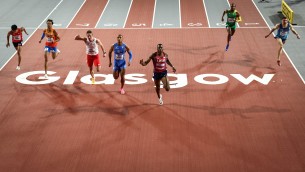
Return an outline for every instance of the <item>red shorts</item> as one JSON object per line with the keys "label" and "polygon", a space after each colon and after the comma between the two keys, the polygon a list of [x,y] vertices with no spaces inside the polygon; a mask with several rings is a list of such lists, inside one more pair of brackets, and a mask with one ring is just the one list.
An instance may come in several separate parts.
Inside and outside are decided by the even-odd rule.
{"label": "red shorts", "polygon": [[93,66],[94,63],[94,66],[100,66],[100,61],[99,54],[95,55],[87,55],[87,63],[89,67]]}

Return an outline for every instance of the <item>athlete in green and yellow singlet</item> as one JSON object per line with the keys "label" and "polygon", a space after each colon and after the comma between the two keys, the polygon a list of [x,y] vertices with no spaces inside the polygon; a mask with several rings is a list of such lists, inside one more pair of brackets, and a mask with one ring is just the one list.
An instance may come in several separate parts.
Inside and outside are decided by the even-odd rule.
{"label": "athlete in green and yellow singlet", "polygon": [[236,28],[236,22],[242,21],[241,20],[240,15],[238,11],[234,8],[236,8],[236,6],[233,2],[230,6],[231,8],[229,10],[225,10],[223,13],[222,18],[222,23],[224,20],[224,15],[227,14],[227,18],[226,27],[228,34],[227,39],[227,43],[226,48],[225,50],[227,51],[229,47],[229,42],[231,41],[231,37],[234,35]]}

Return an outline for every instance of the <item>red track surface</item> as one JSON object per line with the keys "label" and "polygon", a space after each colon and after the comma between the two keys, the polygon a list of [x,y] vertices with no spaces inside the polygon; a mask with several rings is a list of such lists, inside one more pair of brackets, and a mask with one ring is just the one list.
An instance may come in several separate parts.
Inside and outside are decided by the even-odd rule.
{"label": "red track surface", "polygon": [[[14,79],[21,73],[30,71],[43,70],[43,45],[37,43],[42,31],[36,32],[23,48],[22,71],[15,71],[16,57],[0,72],[0,139],[0,171],[146,171],[171,172],[182,171],[228,171],[260,171],[271,172],[304,171],[305,147],[305,115],[305,92],[304,85],[285,56],[282,59],[283,67],[276,66],[276,53],[277,45],[274,40],[263,38],[269,29],[238,29],[233,39],[228,52],[224,52],[226,29],[207,29],[187,29],[103,30],[93,29],[94,35],[101,39],[107,50],[116,40],[117,33],[122,33],[126,42],[134,53],[133,64],[127,69],[127,73],[142,73],[149,82],[139,85],[126,85],[127,95],[118,94],[119,81],[113,85],[87,85],[81,82],[80,78],[89,73],[85,60],[85,44],[73,40],[76,34],[84,35],[87,30],[58,30],[62,40],[59,45],[62,53],[55,61],[50,60],[49,70],[56,71],[56,76],[61,76],[60,80],[48,85],[22,85]],[[147,57],[155,51],[156,43],[164,43],[165,51],[169,54],[169,58],[176,67],[178,74],[187,74],[188,83],[185,87],[173,89],[168,93],[161,89],[165,105],[159,106],[151,79],[152,63],[145,67],[138,65],[139,60]],[[201,84],[194,81],[194,77],[206,73],[222,74],[230,79],[227,83],[213,86]],[[260,77],[270,73],[275,75],[268,85],[263,85],[255,81],[248,85],[243,84],[229,74],[242,74],[245,78],[252,74]],[[70,70],[81,71],[73,85],[62,85]],[[108,58],[102,58],[102,69],[100,73],[111,74],[113,70],[108,67]],[[30,80],[37,80],[38,76],[31,76]]]}
{"label": "red track surface", "polygon": [[240,13],[242,17],[242,22],[241,22],[238,24],[242,27],[259,27],[266,26],[266,24],[264,20],[261,17],[256,8],[251,0],[229,0],[230,3],[234,3],[233,2],[236,4],[236,8]]}
{"label": "red track surface", "polygon": [[[143,0],[133,0],[132,6],[129,13],[128,19],[125,25],[125,28],[134,28],[138,27],[145,28],[151,28],[152,26],[152,21],[154,10],[155,1],[153,0],[145,0],[145,3],[143,3]],[[136,26],[132,26],[132,24],[136,24]]]}
{"label": "red track surface", "polygon": [[203,0],[191,0],[193,1],[185,0],[181,0],[180,3],[181,13],[181,17],[182,27],[189,27],[191,26],[187,24],[192,24],[194,25],[190,27],[195,27],[196,25],[196,24],[200,23],[203,25],[197,25],[201,27],[206,27],[208,26],[206,18],[206,14],[204,10]]}
{"label": "red track surface", "polygon": [[81,26],[88,23],[90,28],[95,27],[96,23],[97,23],[102,11],[103,11],[107,2],[107,0],[86,0],[85,4],[83,6],[69,26],[69,28],[79,28],[83,27],[86,28],[86,26]]}

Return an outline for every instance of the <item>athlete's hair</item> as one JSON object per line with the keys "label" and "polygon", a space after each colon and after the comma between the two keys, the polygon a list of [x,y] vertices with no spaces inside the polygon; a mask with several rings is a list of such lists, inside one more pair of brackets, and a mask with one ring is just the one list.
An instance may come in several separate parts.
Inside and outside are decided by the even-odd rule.
{"label": "athlete's hair", "polygon": [[116,37],[124,37],[122,36],[124,35],[120,34]]}
{"label": "athlete's hair", "polygon": [[15,24],[11,26],[11,30],[13,30],[13,31],[17,30],[17,24],[16,26]]}
{"label": "athlete's hair", "polygon": [[89,30],[85,33],[90,34],[92,34],[92,32],[93,31]]}
{"label": "athlete's hair", "polygon": [[46,23],[51,22],[53,26],[53,22],[54,23],[52,19],[48,19],[46,22]]}
{"label": "athlete's hair", "polygon": [[235,3],[231,3],[231,6],[235,6],[236,8],[236,4]]}
{"label": "athlete's hair", "polygon": [[163,44],[159,43],[158,45],[157,43],[157,48],[161,47],[162,48],[163,48]]}
{"label": "athlete's hair", "polygon": [[287,18],[288,17],[284,16],[283,15],[282,20],[287,19]]}

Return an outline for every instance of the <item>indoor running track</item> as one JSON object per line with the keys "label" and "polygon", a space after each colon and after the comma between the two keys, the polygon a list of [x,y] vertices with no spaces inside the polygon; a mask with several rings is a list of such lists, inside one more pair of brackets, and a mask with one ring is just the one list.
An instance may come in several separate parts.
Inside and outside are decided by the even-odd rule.
{"label": "indoor running track", "polygon": [[[247,21],[246,11],[252,14],[256,12],[256,19],[251,15],[248,20],[259,21],[262,26],[255,28],[248,28],[242,22],[233,38],[228,52],[224,52],[226,32],[224,28],[212,28],[206,17],[205,8],[198,7],[199,1],[195,0],[191,3],[181,0],[181,28],[151,28],[153,15],[147,11],[154,11],[151,5],[141,4],[141,0],[134,0],[124,28],[91,28],[95,36],[100,38],[108,53],[111,44],[115,43],[117,34],[123,34],[125,43],[130,47],[134,55],[131,66],[127,68],[128,77],[125,88],[126,95],[119,94],[119,81],[111,82],[112,69],[108,67],[108,57],[101,58],[102,70],[98,73],[96,85],[88,84],[88,69],[85,59],[85,46],[83,42],[73,41],[76,34],[86,35],[87,27],[75,27],[79,23],[89,23],[93,27],[97,22],[102,23],[100,15],[107,5],[107,1],[100,1],[102,8],[94,8],[93,2],[98,0],[91,0],[84,4],[68,28],[57,28],[61,39],[58,47],[62,52],[56,60],[49,59],[49,71],[57,72],[49,77],[60,77],[57,81],[47,84],[36,85],[32,84],[22,84],[15,79],[28,72],[43,71],[43,44],[37,44],[43,30],[39,28],[23,47],[23,55],[22,70],[16,71],[16,56],[0,71],[0,167],[1,171],[97,171],[167,172],[208,171],[218,172],[222,171],[285,172],[289,171],[300,172],[305,170],[305,115],[305,93],[304,84],[284,53],[281,67],[276,66],[276,55],[277,43],[272,39],[265,39],[264,35],[270,31],[256,10],[251,1],[236,0],[240,12],[244,14],[243,19]],[[139,60],[148,58],[156,49],[157,43],[163,43],[165,52],[169,54],[169,58],[178,71],[174,75],[169,67],[169,79],[173,88],[168,93],[161,89],[164,99],[164,106],[159,106],[152,79],[152,63],[145,67],[139,65]],[[141,28],[130,28],[137,18],[147,24]],[[39,83],[41,74],[28,76],[27,80]],[[187,23],[202,23],[200,27],[189,27]],[[91,15],[84,11],[97,10],[99,15]],[[83,20],[90,17],[90,21]],[[155,3],[148,0],[147,3]],[[193,8],[199,9],[193,12]]]}

